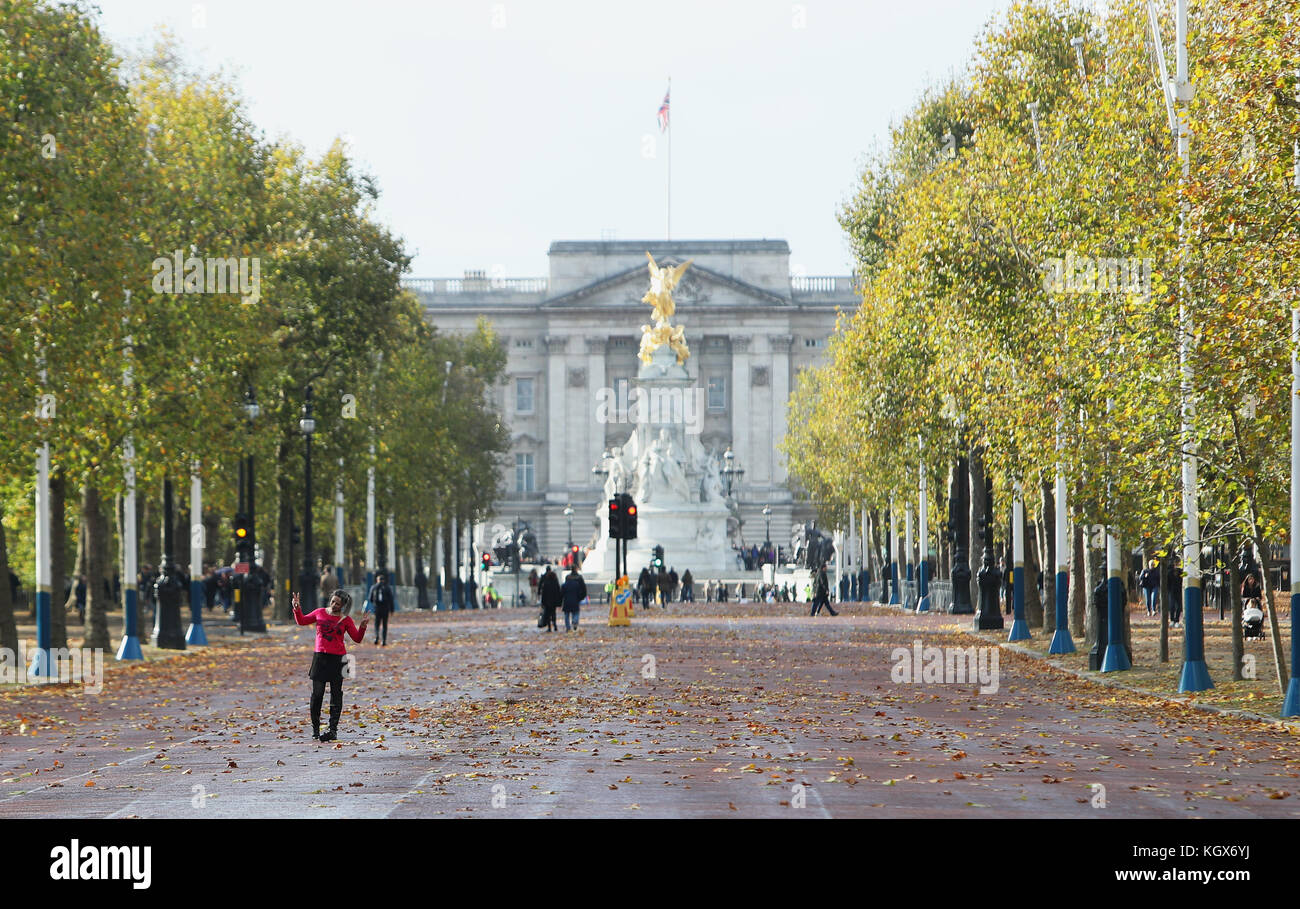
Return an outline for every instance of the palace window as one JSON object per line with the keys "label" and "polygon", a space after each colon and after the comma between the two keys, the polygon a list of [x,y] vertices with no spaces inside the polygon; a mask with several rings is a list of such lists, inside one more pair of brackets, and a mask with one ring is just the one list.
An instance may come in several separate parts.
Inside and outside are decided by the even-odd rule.
{"label": "palace window", "polygon": [[621,422],[626,421],[629,407],[630,383],[629,379],[625,377],[615,378],[613,385],[615,396],[616,421]]}
{"label": "palace window", "polygon": [[515,458],[515,493],[530,493],[534,491],[535,485],[535,474],[534,455],[530,453],[516,453]]}
{"label": "palace window", "polygon": [[726,377],[720,375],[707,377],[707,409],[711,411],[722,411],[726,409],[727,396],[726,387]]}
{"label": "palace window", "polygon": [[515,411],[519,414],[530,414],[534,412],[534,402],[535,380],[531,377],[517,377],[515,381]]}

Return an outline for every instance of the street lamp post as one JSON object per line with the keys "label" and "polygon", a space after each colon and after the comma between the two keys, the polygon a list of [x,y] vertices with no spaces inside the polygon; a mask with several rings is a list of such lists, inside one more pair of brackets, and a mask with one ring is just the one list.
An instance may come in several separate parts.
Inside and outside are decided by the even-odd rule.
{"label": "street lamp post", "polygon": [[770,537],[770,520],[772,512],[770,504],[766,504],[761,511],[765,519],[765,529],[764,556],[770,558],[775,558],[768,556],[772,549],[772,545]]}
{"label": "street lamp post", "polygon": [[929,589],[928,532],[928,507],[926,470],[923,457],[925,448],[919,436],[918,443],[922,453],[922,460],[919,465],[918,512],[918,538],[919,542],[918,553],[917,588],[918,601],[916,609],[918,613],[930,611]]}
{"label": "street lamp post", "polygon": [[[1055,445],[1057,454],[1055,482],[1055,521],[1053,547],[1055,558],[1055,630],[1049,646],[1049,654],[1075,653],[1075,646],[1068,625],[1068,528],[1067,489],[1061,459],[1063,446],[1061,417],[1057,416]],[[1031,116],[1034,134],[1037,165],[1040,172],[1045,172],[1038,119],[1039,101],[1034,101],[1026,104]],[[1082,39],[1075,38],[1080,42],[1076,47],[1079,57],[1081,75],[1083,74],[1082,55]],[[1063,394],[1059,403],[1063,409]],[[1057,324],[1059,330],[1059,307]]]}
{"label": "street lamp post", "polygon": [[889,502],[889,563],[890,595],[887,605],[901,605],[902,601],[900,594],[899,554],[897,519],[893,498],[891,494]]}
{"label": "street lamp post", "polygon": [[724,482],[726,495],[729,499],[738,488],[745,471],[739,467],[734,454],[729,445],[724,454],[724,465],[720,472]]}
{"label": "street lamp post", "polygon": [[730,509],[736,519],[739,538],[743,544],[743,535],[740,535],[740,529],[743,524],[740,515],[738,496],[739,485],[745,471],[739,467],[734,453],[729,445],[723,455],[724,465],[720,471],[721,478],[724,484],[724,494],[728,501]]}
{"label": "street lamp post", "polygon": [[311,443],[317,425],[313,417],[312,398],[312,389],[309,384],[305,390],[305,398],[302,417],[299,422],[299,427],[304,436],[305,450],[303,542],[304,556],[301,587],[303,599],[306,604],[304,611],[308,613],[316,609],[316,586],[314,582],[314,557],[312,535],[312,478]]}
{"label": "street lamp post", "polygon": [[1025,531],[1024,508],[1020,483],[1016,483],[1012,511],[1012,563],[1009,567],[1013,575],[1013,606],[1014,616],[1008,640],[1013,641],[1027,640],[1031,638],[1025,615]]}
{"label": "street lamp post", "polygon": [[571,504],[567,504],[563,512],[568,521],[568,541],[567,545],[569,550],[572,551],[573,541],[573,534],[572,523],[574,510]]}
{"label": "street lamp post", "polygon": [[171,478],[163,478],[163,509],[162,550],[158,576],[155,582],[156,602],[154,635],[156,646],[165,649],[186,650],[185,636],[181,628],[180,609],[183,589],[173,556],[174,514],[174,498]]}
{"label": "street lamp post", "polygon": [[[1297,623],[1297,617],[1300,612],[1300,585],[1297,581],[1297,572],[1300,568],[1300,349],[1300,307],[1291,310],[1291,366],[1292,374],[1291,397],[1290,522],[1290,557],[1291,673],[1281,713],[1282,717],[1300,717],[1300,681],[1295,674],[1300,665],[1300,627]],[[1295,158],[1294,186],[1300,190],[1300,141],[1292,147]]]}
{"label": "street lamp post", "polygon": [[202,522],[202,485],[200,471],[200,462],[196,460],[191,464],[191,495],[190,500],[191,526],[190,549],[190,587],[191,621],[185,636],[186,643],[195,646],[207,646],[208,642],[203,624],[203,563],[205,536],[204,526]]}
{"label": "street lamp post", "polygon": [[995,565],[993,503],[993,486],[991,478],[986,479],[985,513],[979,520],[984,546],[981,569],[978,576],[980,595],[979,613],[975,626],[977,630],[1003,629],[1004,622],[999,605],[999,595],[1002,579],[1002,573]]}
{"label": "street lamp post", "polygon": [[[238,618],[241,635],[244,631],[263,632],[267,630],[261,614],[263,592],[261,575],[256,569],[256,552],[254,458],[251,451],[245,457],[242,472],[240,512],[248,518],[247,533],[236,546],[239,560],[248,565],[248,573],[243,576],[237,591],[239,597]],[[251,438],[255,421],[261,413],[253,387],[250,383],[246,388],[244,404],[240,405],[246,420],[246,426]]]}

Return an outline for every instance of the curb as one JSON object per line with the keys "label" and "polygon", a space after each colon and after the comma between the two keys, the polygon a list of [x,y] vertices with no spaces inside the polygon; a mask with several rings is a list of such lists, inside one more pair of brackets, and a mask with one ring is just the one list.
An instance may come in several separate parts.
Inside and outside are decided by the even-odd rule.
{"label": "curb", "polygon": [[[1295,733],[1300,733],[1300,721],[1294,721],[1236,708],[1221,707],[1197,702],[1122,683],[1069,667],[1030,648],[1011,642],[999,642],[998,646],[1040,661],[1058,671],[1105,687],[1132,692],[1168,703],[1223,716],[1231,716],[1275,726],[1285,727]],[[912,615],[916,614],[900,608],[873,602],[865,604],[894,614]],[[969,633],[978,636],[980,632],[972,630],[954,632],[935,629],[943,634],[962,634]]]}
{"label": "curb", "polygon": [[1009,642],[1003,642],[999,646],[1038,660],[1056,670],[1105,687],[1132,692],[1173,704],[1209,713],[1246,719],[1276,726],[1283,726],[1295,732],[1300,732],[1300,723],[1236,708],[1221,707],[1197,702],[1164,694],[1096,676],[1092,673],[1077,670],[1050,659],[1030,648]]}

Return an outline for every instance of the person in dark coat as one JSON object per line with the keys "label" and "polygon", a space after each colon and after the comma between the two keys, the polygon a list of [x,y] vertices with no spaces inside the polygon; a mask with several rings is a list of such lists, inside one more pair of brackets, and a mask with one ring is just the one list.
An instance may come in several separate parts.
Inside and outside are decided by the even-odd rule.
{"label": "person in dark coat", "polygon": [[830,588],[827,571],[827,563],[823,563],[816,574],[813,585],[812,596],[811,616],[817,615],[823,607],[833,616],[839,615],[830,604],[829,595]]}
{"label": "person in dark coat", "polygon": [[1263,600],[1263,592],[1259,578],[1253,572],[1245,575],[1241,587],[1241,597],[1243,601],[1252,598],[1260,600],[1261,604]]}
{"label": "person in dark coat", "polygon": [[588,595],[584,579],[574,567],[568,574],[563,584],[561,592],[562,598],[562,605],[566,626],[566,632],[577,629],[579,621],[581,605]]}
{"label": "person in dark coat", "polygon": [[421,565],[417,568],[417,572],[415,576],[415,585],[417,589],[417,608],[423,610],[427,610],[431,608],[428,592],[428,578]]}
{"label": "person in dark coat", "polygon": [[694,590],[694,579],[691,572],[688,568],[684,572],[681,578],[682,601],[695,603]]}
{"label": "person in dark coat", "polygon": [[665,609],[669,600],[670,592],[670,578],[667,572],[661,568],[657,575],[657,588],[659,592],[661,607]]}
{"label": "person in dark coat", "polygon": [[1161,583],[1160,572],[1154,559],[1149,562],[1149,566],[1141,572],[1139,584],[1143,591],[1147,615],[1154,616],[1159,614],[1159,599]]}
{"label": "person in dark coat", "polygon": [[79,576],[75,589],[76,607],[79,613],[82,624],[85,622],[85,614],[87,602],[87,582],[84,574]]}
{"label": "person in dark coat", "polygon": [[1178,559],[1169,561],[1164,573],[1166,596],[1168,596],[1170,623],[1176,626],[1180,624],[1183,608],[1183,587],[1182,578],[1183,574]]}
{"label": "person in dark coat", "polygon": [[655,583],[648,566],[642,568],[638,581],[638,588],[640,595],[643,609],[648,609],[649,603],[652,596]]}
{"label": "person in dark coat", "polygon": [[547,632],[556,631],[556,610],[562,603],[562,596],[560,584],[556,575],[551,566],[547,564],[538,585],[538,590],[543,614],[544,626]]}
{"label": "person in dark coat", "polygon": [[386,647],[389,614],[396,609],[395,593],[387,580],[387,576],[383,571],[376,574],[375,581],[367,595],[367,600],[371,604],[375,618],[376,643]]}

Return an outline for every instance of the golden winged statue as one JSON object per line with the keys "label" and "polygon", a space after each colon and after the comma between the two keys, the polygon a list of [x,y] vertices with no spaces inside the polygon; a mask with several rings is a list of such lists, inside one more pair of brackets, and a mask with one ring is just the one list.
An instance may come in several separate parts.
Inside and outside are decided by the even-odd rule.
{"label": "golden winged statue", "polygon": [[693,259],[676,266],[659,266],[651,254],[647,252],[650,276],[650,288],[641,301],[652,306],[652,325],[642,325],[642,338],[638,356],[646,365],[651,362],[654,351],[665,343],[676,353],[678,364],[683,364],[690,354],[685,341],[682,326],[672,326],[670,321],[675,312],[675,305],[672,294]]}

